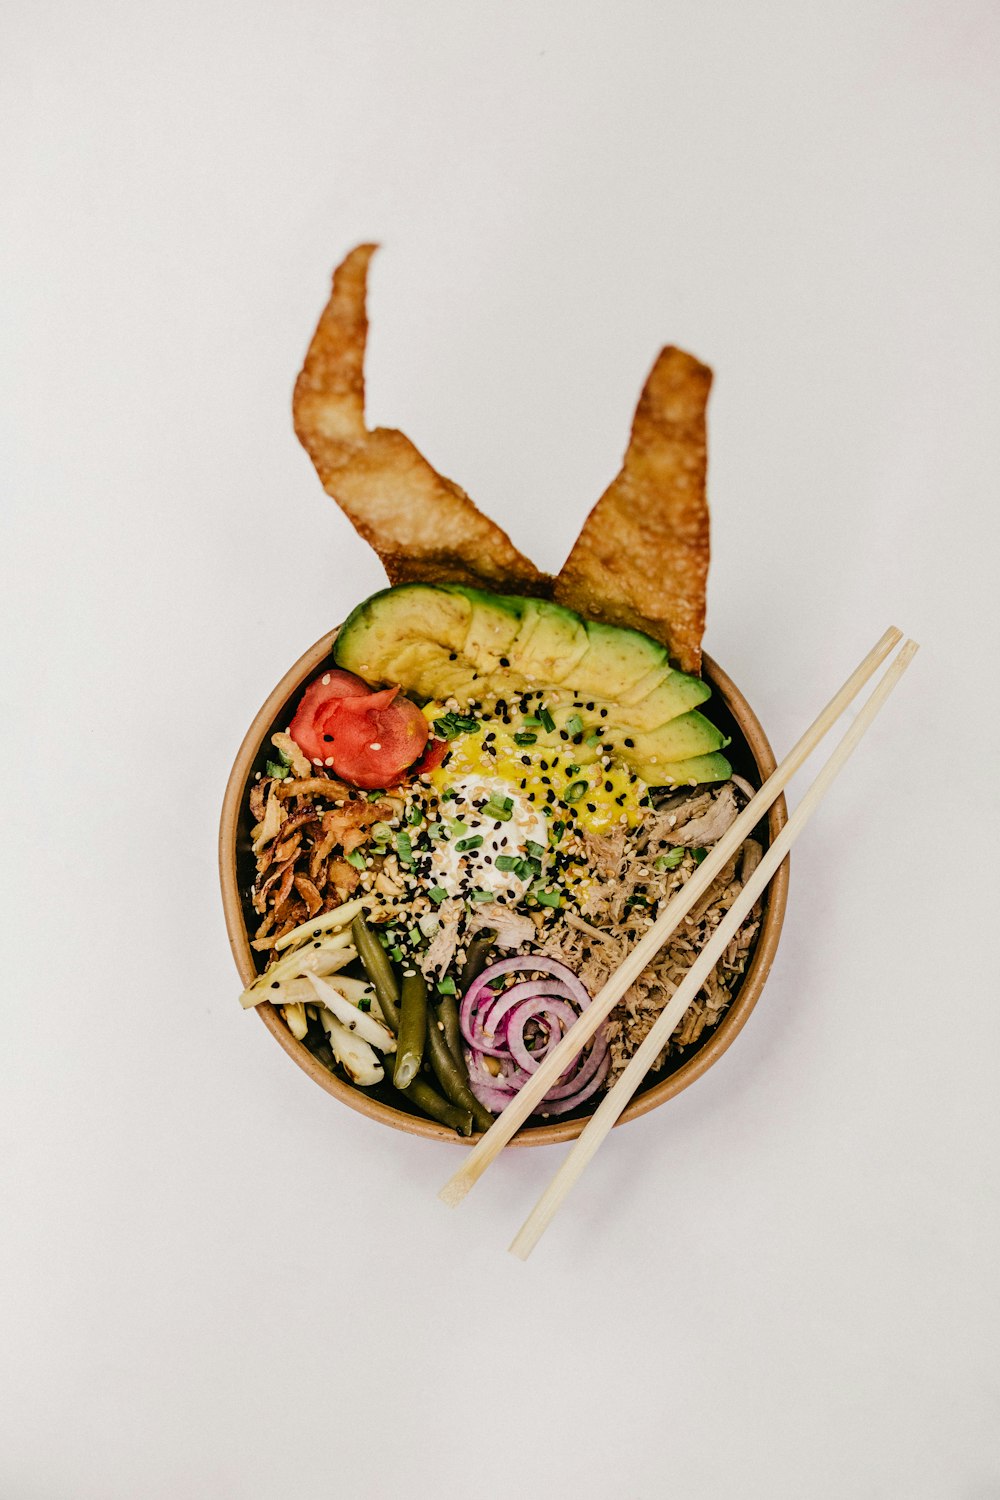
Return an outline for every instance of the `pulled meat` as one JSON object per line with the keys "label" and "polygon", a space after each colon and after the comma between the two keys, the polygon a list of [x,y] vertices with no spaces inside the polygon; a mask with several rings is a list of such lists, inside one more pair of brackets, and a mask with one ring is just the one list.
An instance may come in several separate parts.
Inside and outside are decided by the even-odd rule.
{"label": "pulled meat", "polygon": [[[716,789],[672,796],[640,827],[616,834],[613,840],[585,839],[595,878],[583,901],[582,920],[563,922],[547,930],[544,950],[573,967],[591,994],[595,995],[698,865],[692,850],[709,847],[732,825],[744,796],[728,782]],[[749,838],[728,862],[667,943],[610,1014],[606,1028],[612,1059],[609,1085],[620,1074],[684,978],[692,962],[710,938],[762,856],[761,846]],[[753,909],[654,1064],[658,1070],[680,1051],[695,1044],[721,1018],[744,971],[759,923],[759,907]],[[667,849],[686,848],[681,861],[671,869],[657,870],[656,863]]]}

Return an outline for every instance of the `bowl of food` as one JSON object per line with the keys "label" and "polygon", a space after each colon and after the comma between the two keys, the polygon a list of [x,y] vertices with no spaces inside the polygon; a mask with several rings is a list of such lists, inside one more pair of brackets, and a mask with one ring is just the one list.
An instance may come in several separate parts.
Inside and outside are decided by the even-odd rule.
{"label": "bowl of food", "polygon": [[[775,766],[765,733],[739,689],[701,649],[708,554],[704,415],[711,375],[688,354],[664,349],[645,386],[622,471],[594,509],[558,577],[542,575],[457,487],[437,474],[400,432],[365,429],[362,367],[366,330],[367,245],[341,265],[295,389],[295,426],[325,486],[383,558],[391,582],[306,651],[268,696],[245,735],[224,793],[219,860],[227,931],[244,989],[241,997],[295,1062],[330,1094],[382,1124],[452,1141],[484,1131],[598,992]],[[621,1072],[786,818],[779,798],[513,1140],[537,1145],[573,1138]],[[786,864],[734,939],[622,1119],[653,1109],[691,1083],[729,1047],[758,999],[778,945],[788,888]]]}

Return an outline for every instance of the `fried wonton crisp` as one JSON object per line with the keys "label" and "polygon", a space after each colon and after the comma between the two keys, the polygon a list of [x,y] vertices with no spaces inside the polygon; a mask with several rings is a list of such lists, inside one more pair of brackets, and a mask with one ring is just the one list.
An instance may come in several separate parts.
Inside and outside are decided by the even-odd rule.
{"label": "fried wonton crisp", "polygon": [[482,514],[460,487],[436,472],[401,431],[365,426],[363,365],[367,333],[366,289],[368,265],[376,246],[363,244],[352,250],[335,272],[331,297],[320,319],[293,394],[294,429],[310,457],[324,487],[380,556],[391,583],[414,581],[487,585],[512,593],[548,594],[552,582],[518,551],[504,531]]}
{"label": "fried wonton crisp", "polygon": [[709,553],[709,515],[706,497],[706,408],[712,377],[710,370],[684,351],[668,346],[660,354],[642,391],[622,469],[591,512],[576,543],[555,582],[555,598],[586,617],[636,628],[659,639],[682,670],[700,673]]}

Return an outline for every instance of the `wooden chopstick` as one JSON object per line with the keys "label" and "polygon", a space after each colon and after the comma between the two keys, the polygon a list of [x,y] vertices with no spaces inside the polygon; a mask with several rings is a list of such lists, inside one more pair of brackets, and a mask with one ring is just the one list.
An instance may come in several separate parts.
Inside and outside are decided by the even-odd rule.
{"label": "wooden chopstick", "polygon": [[761,862],[614,1085],[587,1124],[567,1158],[546,1188],[509,1248],[513,1255],[525,1260],[629,1102],[648,1071],[760,895],[907,668],[919,646],[908,639],[844,735]]}
{"label": "wooden chopstick", "polygon": [[709,886],[846,708],[903,636],[897,628],[890,627],[850,676],[670,902],[653,925],[559,1043],[501,1113],[438,1194],[449,1207],[460,1203],[606,1018],[614,1006],[641,973]]}

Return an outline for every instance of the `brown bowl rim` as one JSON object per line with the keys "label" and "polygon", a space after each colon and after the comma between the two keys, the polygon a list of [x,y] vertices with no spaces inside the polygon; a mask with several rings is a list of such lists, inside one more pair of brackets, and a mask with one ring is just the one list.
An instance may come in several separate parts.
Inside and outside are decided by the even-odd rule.
{"label": "brown bowl rim", "polygon": [[[257,975],[244,918],[237,877],[236,843],[239,814],[248,781],[265,734],[281,707],[330,653],[338,631],[327,632],[298,659],[269,694],[245,734],[228,779],[223,802],[219,836],[219,859],[223,908],[229,942],[241,981],[247,986]],[[770,884],[753,956],[735,998],[704,1044],[677,1070],[639,1094],[627,1105],[618,1124],[635,1119],[677,1095],[703,1074],[727,1050],[746,1023],[761,994],[777,950],[787,902],[789,864],[786,857]],[[265,1001],[255,1009],[267,1029],[298,1066],[324,1090],[363,1115],[410,1134],[453,1143],[460,1141],[454,1132],[434,1122],[393,1108],[334,1075],[292,1036],[275,1007]],[[763,782],[776,768],[773,752],[761,725],[743,694],[719,665],[705,653],[702,672],[726,704],[740,728]],[[509,1143],[514,1146],[548,1145],[577,1139],[590,1116],[525,1127]],[[773,805],[768,816],[768,835],[772,842],[788,819],[783,795]]]}

